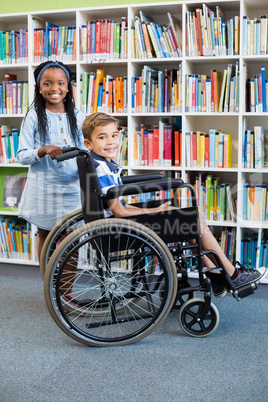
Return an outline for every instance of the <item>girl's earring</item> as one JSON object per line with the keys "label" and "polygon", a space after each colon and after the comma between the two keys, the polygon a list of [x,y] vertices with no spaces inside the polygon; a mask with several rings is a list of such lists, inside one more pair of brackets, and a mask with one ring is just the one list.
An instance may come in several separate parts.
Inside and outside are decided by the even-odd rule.
{"label": "girl's earring", "polygon": [[39,93],[41,94],[41,90]]}

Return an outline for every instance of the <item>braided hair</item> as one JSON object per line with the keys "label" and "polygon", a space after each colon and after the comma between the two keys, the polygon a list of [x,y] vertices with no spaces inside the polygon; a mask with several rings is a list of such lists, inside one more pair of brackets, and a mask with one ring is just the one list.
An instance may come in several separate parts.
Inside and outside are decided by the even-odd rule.
{"label": "braided hair", "polygon": [[[45,108],[46,102],[44,98],[40,92],[40,76],[41,71],[45,68],[62,68],[63,71],[65,71],[68,81],[68,91],[64,100],[64,107],[67,114],[67,118],[69,123],[71,134],[76,143],[77,132],[78,130],[77,126],[77,122],[75,114],[75,104],[73,95],[73,91],[70,78],[72,74],[70,70],[67,66],[60,62],[54,62],[48,61],[43,63],[42,63],[35,69],[34,74],[35,83],[34,100],[29,109],[35,109],[37,114],[38,122],[38,129],[40,136],[41,143],[45,144],[46,136],[48,129],[48,124],[46,110]],[[67,72],[70,76],[68,78]]]}

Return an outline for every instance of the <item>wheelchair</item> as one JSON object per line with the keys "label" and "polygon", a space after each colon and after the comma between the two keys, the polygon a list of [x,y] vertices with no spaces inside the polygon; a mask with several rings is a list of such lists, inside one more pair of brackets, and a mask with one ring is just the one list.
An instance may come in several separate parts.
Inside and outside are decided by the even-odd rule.
{"label": "wheelchair", "polygon": [[[168,179],[159,174],[130,176],[123,178],[123,185],[110,188],[105,196],[102,193],[92,157],[88,151],[70,148],[57,157],[58,161],[76,157],[81,189],[82,209],[67,216],[53,228],[44,245],[40,261],[41,274],[44,280],[44,293],[47,306],[52,317],[58,326],[69,336],[77,341],[90,346],[121,346],[139,341],[154,331],[165,319],[172,309],[177,309],[179,325],[185,333],[194,337],[204,337],[215,331],[219,323],[219,313],[217,307],[211,301],[211,280],[205,276],[207,268],[203,266],[203,255],[212,254],[221,272],[223,282],[237,300],[254,292],[252,288],[240,291],[235,289],[218,255],[212,250],[202,251],[200,239],[199,217],[194,187],[178,179]],[[104,217],[105,201],[123,196],[171,189],[174,193],[173,204],[179,207],[178,190],[184,188],[190,191],[192,200],[191,206],[186,208],[182,207],[162,212],[134,216],[127,218]],[[198,285],[192,286],[188,277],[188,267],[194,257],[198,274]],[[146,207],[158,206],[161,201],[147,201]],[[196,292],[202,293],[203,297],[196,297]]]}

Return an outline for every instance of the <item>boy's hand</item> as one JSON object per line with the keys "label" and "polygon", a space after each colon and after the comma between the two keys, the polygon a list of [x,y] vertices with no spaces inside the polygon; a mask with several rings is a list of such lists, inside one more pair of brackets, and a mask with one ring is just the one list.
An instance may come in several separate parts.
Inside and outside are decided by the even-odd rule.
{"label": "boy's hand", "polygon": [[164,203],[159,206],[159,208],[165,208],[171,205],[171,201],[168,201]]}
{"label": "boy's hand", "polygon": [[46,155],[51,156],[49,157],[53,160],[56,159],[56,156],[63,153],[60,147],[51,145],[47,145],[49,146],[46,146],[39,148],[38,152],[38,156],[41,158],[42,158]]}
{"label": "boy's hand", "polygon": [[177,209],[177,207],[171,205],[171,201],[168,201],[162,204],[157,208],[159,212],[163,211],[164,210],[168,210]]}

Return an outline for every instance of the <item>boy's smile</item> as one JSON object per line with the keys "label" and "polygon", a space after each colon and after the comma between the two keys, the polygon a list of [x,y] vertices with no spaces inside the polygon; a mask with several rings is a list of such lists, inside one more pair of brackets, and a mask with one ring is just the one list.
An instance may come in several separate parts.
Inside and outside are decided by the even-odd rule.
{"label": "boy's smile", "polygon": [[86,147],[92,151],[110,161],[115,158],[119,145],[119,136],[117,128],[115,123],[111,123],[105,126],[99,126],[94,129],[91,135],[91,140],[85,139],[84,142]]}

